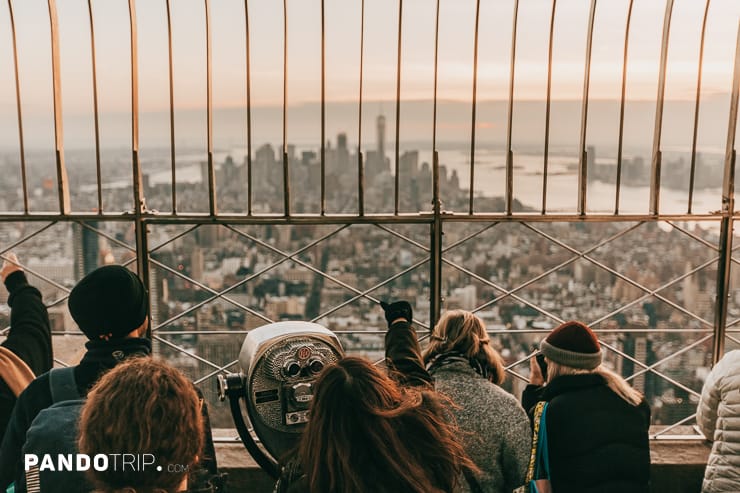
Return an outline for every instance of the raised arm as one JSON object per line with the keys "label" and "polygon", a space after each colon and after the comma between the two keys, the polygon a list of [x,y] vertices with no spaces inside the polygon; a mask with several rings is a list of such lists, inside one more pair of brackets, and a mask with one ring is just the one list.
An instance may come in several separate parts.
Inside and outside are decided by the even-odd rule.
{"label": "raised arm", "polygon": [[385,312],[385,317],[388,324],[388,331],[385,337],[385,346],[386,362],[390,375],[403,385],[433,387],[433,379],[426,369],[422,358],[421,351],[416,334],[411,325],[413,314],[411,305],[404,300],[389,304],[382,302],[381,305]]}
{"label": "raised arm", "polygon": [[19,264],[17,258],[14,254],[8,253],[0,271],[0,276],[9,293],[8,304],[11,308],[11,314],[10,321],[11,327],[6,340],[1,344],[23,360],[37,376],[49,370],[53,363],[50,324],[47,309],[43,303],[41,294],[38,289],[30,285],[26,276]]}

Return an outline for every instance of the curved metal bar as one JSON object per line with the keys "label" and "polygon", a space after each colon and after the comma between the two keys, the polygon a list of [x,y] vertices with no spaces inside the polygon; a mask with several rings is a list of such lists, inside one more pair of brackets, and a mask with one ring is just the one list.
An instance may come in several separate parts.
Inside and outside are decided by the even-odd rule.
{"label": "curved metal bar", "polygon": [[251,109],[252,111],[251,96],[251,57],[250,34],[249,13],[248,0],[244,0],[245,14],[246,62],[246,86],[247,108],[247,214],[252,215],[252,196],[253,192],[252,179],[252,131],[251,127],[252,121]]}
{"label": "curved metal bar", "polygon": [[62,102],[60,55],[57,8],[56,7],[56,0],[48,0],[48,5],[50,25],[52,72],[55,149],[59,211],[62,216],[70,213],[70,202],[68,180],[64,157]]}
{"label": "curved metal bar", "polygon": [[[432,150],[435,154],[437,151],[436,141],[437,131],[437,110],[438,88],[438,52],[439,30],[439,22],[440,0],[436,0],[435,28],[434,57],[433,88],[433,116],[432,139]],[[398,184],[398,175],[395,180]]]}
{"label": "curved metal bar", "polygon": [[283,180],[284,202],[284,214],[286,217],[290,216],[290,198],[289,165],[287,146],[287,88],[288,66],[287,60],[288,38],[287,9],[287,0],[283,0],[283,108],[282,121],[283,143],[282,154],[283,152]]}
{"label": "curved metal bar", "polygon": [[177,199],[176,158],[175,128],[174,105],[174,78],[173,55],[173,44],[170,0],[166,0],[167,27],[168,39],[168,59],[169,93],[170,154],[171,162],[171,186],[172,208],[172,213],[177,215]]}
{"label": "curved metal bar", "polygon": [[702,80],[703,62],[705,43],[705,37],[708,14],[711,0],[707,0],[705,6],[703,17],[700,42],[700,46],[697,73],[697,84],[695,102],[692,140],[691,163],[689,186],[688,208],[687,213],[691,214],[692,210],[695,179],[697,139],[698,135],[698,122],[700,106]]}
{"label": "curved metal bar", "polygon": [[621,186],[622,163],[623,157],[624,118],[626,97],[627,67],[629,42],[629,38],[634,0],[630,0],[629,3],[625,29],[621,87],[620,111],[619,126],[618,145],[617,158],[617,170],[614,215],[619,214],[619,206]]}
{"label": "curved metal bar", "polygon": [[94,26],[94,22],[92,6],[92,0],[87,0],[88,8],[90,31],[91,52],[92,74],[94,119],[95,141],[96,167],[97,189],[98,213],[102,214],[103,210],[102,189],[102,175],[101,168],[100,145],[99,118],[98,97],[96,56]]}
{"label": "curved metal bar", "polygon": [[661,142],[666,79],[667,62],[671,21],[674,0],[666,0],[666,5],[663,28],[660,67],[656,105],[656,111],[653,142],[650,191],[650,207],[649,212],[654,215],[659,214],[659,207],[662,157]]}
{"label": "curved metal bar", "polygon": [[472,106],[471,129],[470,171],[469,190],[469,208],[468,212],[471,216],[474,212],[474,178],[475,158],[476,136],[476,121],[477,99],[478,60],[479,40],[479,28],[480,6],[480,0],[476,0],[475,28],[474,33],[474,49],[473,72]]}
{"label": "curved metal bar", "polygon": [[8,0],[8,5],[13,49],[14,73],[16,100],[17,118],[19,134],[19,147],[21,171],[23,202],[24,214],[29,214],[29,203],[25,156],[22,116],[22,108],[20,90],[19,69],[17,43],[17,39],[12,0]]}
{"label": "curved metal bar", "polygon": [[207,96],[207,140],[208,178],[209,211],[211,216],[217,215],[218,211],[217,206],[216,183],[216,179],[213,158],[213,113],[212,94],[213,90],[212,85],[212,41],[210,15],[210,0],[204,0],[205,6],[206,47],[206,64],[207,72],[206,76]]}
{"label": "curved metal bar", "polygon": [[325,85],[326,74],[325,65],[325,0],[321,0],[321,135],[320,158],[320,171],[321,175],[320,184],[320,215],[325,215],[326,211],[326,190],[325,185],[326,177],[326,168],[325,164],[326,152],[326,134],[325,130],[326,116]]}
{"label": "curved metal bar", "polygon": [[733,237],[735,206],[734,198],[736,158],[735,140],[740,99],[740,20],[738,20],[733,79],[731,89],[728,129],[725,156],[722,199],[722,210],[723,216],[720,234],[720,261],[718,266],[717,285],[717,300],[715,314],[715,339],[713,349],[713,362],[717,363],[724,354],[725,342],[725,332],[727,328],[727,315],[730,290],[731,253],[733,249]]}
{"label": "curved metal bar", "polygon": [[436,143],[437,121],[438,77],[438,52],[439,28],[440,0],[436,1],[435,27],[434,68],[433,111],[433,134],[432,138],[433,164],[432,174],[433,182],[433,195],[432,200],[434,220],[430,227],[430,289],[432,294],[430,300],[430,325],[434,325],[440,317],[442,306],[441,288],[442,282],[442,224],[441,219],[442,207],[440,195],[439,156]]}
{"label": "curved metal bar", "polygon": [[[399,179],[400,143],[400,106],[401,102],[400,97],[401,80],[402,40],[403,0],[399,0],[398,19],[398,33],[397,38],[398,42],[397,49],[396,97],[395,132],[395,172],[394,205],[394,214],[398,215],[399,211]],[[385,159],[384,156],[378,156],[381,161]]]}
{"label": "curved metal bar", "polygon": [[514,87],[517,35],[517,24],[519,0],[515,0],[514,5],[511,53],[510,68],[510,73],[508,101],[507,129],[506,148],[506,193],[505,191],[506,214],[511,216],[513,203],[513,153],[512,148],[513,114]]}
{"label": "curved metal bar", "polygon": [[[137,272],[147,289],[147,297],[151,294],[148,255],[148,239],[146,226],[143,220],[143,216],[146,212],[146,206],[140,161],[139,160],[139,112],[138,89],[138,54],[135,0],[129,0],[130,48],[131,94],[131,136],[133,184],[134,214],[134,222],[136,241],[136,252]],[[148,335],[152,331],[148,329]]]}
{"label": "curved metal bar", "polygon": [[553,43],[554,41],[554,26],[557,0],[552,1],[549,32],[548,55],[547,78],[546,107],[545,136],[543,162],[543,176],[541,213],[546,214],[547,194],[548,162],[549,158],[550,125],[551,121],[551,98],[552,76]]}
{"label": "curved metal bar", "polygon": [[364,33],[365,11],[365,0],[361,0],[361,18],[360,41],[360,63],[359,86],[358,109],[358,142],[357,146],[358,166],[358,212],[360,216],[364,215],[364,172],[362,147],[362,120],[363,98],[363,80],[364,58]]}
{"label": "curved metal bar", "polygon": [[587,190],[588,184],[587,178],[588,168],[588,163],[586,147],[587,135],[587,124],[591,66],[594,24],[597,0],[591,0],[591,4],[589,18],[589,24],[586,51],[583,93],[581,120],[579,166],[578,211],[579,215],[586,215]]}

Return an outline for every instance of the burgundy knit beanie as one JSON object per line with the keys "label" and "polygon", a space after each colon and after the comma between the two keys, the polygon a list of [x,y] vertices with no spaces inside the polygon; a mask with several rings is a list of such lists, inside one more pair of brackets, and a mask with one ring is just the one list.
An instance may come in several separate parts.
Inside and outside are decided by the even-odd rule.
{"label": "burgundy knit beanie", "polygon": [[602,354],[597,337],[589,327],[579,321],[567,321],[554,329],[540,345],[541,352],[549,359],[559,364],[570,367],[584,369],[593,369],[601,365]]}

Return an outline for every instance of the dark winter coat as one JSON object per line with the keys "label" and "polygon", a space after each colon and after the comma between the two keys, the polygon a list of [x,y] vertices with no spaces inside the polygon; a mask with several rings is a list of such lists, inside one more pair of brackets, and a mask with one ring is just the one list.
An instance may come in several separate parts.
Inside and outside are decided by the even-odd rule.
{"label": "dark winter coat", "polygon": [[649,492],[650,454],[648,432],[650,421],[650,408],[644,400],[639,406],[633,406],[610,389],[600,374],[576,374],[556,377],[544,387],[528,386],[523,395],[524,409],[531,409],[539,399],[549,402],[546,414],[548,446],[551,482],[554,493],[645,493]]}
{"label": "dark winter coat", "polygon": [[[30,285],[24,272],[16,271],[5,278],[5,285],[9,293],[8,304],[11,308],[10,329],[7,338],[2,344],[25,362],[36,376],[49,370],[53,364],[50,325],[47,310],[43,303],[41,294],[38,289]],[[0,379],[0,438],[4,434],[17,398],[11,391],[6,383]]]}

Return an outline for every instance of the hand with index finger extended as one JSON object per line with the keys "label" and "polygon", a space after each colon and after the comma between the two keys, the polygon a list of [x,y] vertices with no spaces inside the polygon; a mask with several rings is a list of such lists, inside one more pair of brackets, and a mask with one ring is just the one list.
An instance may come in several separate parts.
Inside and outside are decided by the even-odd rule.
{"label": "hand with index finger extended", "polygon": [[387,303],[381,300],[380,304],[385,313],[385,318],[389,326],[395,321],[400,318],[404,319],[409,323],[411,323],[413,319],[413,310],[409,302],[402,300],[391,303]]}

